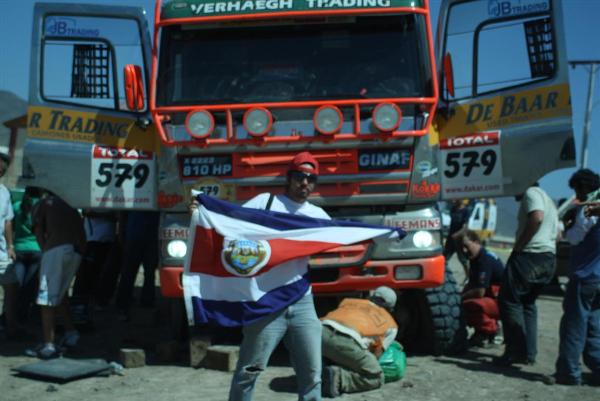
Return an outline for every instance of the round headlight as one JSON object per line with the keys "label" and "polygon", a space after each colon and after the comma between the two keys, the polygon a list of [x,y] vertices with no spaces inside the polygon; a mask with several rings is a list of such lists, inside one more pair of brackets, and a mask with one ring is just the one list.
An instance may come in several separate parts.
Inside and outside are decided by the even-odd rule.
{"label": "round headlight", "polygon": [[327,135],[332,135],[336,133],[341,129],[343,121],[343,116],[339,108],[332,106],[326,106],[319,107],[315,112],[314,117],[314,123],[316,130],[322,134]]}
{"label": "round headlight", "polygon": [[211,113],[206,110],[196,110],[191,112],[187,115],[185,123],[185,127],[188,133],[193,137],[202,139],[210,136],[213,131],[215,126],[215,122],[213,117]]}
{"label": "round headlight", "polygon": [[243,119],[243,124],[246,129],[250,135],[255,136],[264,136],[271,130],[273,121],[272,119],[272,115],[267,109],[261,108],[252,108],[245,113]]}
{"label": "round headlight", "polygon": [[402,114],[401,110],[397,105],[390,103],[381,103],[374,109],[373,114],[373,122],[377,129],[384,132],[391,132],[397,129],[399,125],[402,118]]}
{"label": "round headlight", "polygon": [[415,247],[420,248],[426,248],[431,246],[433,242],[433,238],[432,234],[428,231],[418,231],[413,234],[413,243]]}
{"label": "round headlight", "polygon": [[167,252],[169,256],[169,257],[176,258],[184,258],[187,252],[187,243],[181,240],[171,240],[167,245]]}

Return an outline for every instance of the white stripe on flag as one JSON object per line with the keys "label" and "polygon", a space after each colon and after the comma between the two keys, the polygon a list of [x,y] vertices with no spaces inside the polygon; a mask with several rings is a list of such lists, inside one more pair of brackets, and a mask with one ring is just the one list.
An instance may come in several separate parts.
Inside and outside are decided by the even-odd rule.
{"label": "white stripe on flag", "polygon": [[302,241],[313,241],[330,243],[334,243],[342,245],[356,243],[368,239],[383,235],[390,235],[390,229],[382,228],[350,227],[322,227],[288,230],[281,231],[253,223],[239,220],[234,218],[210,211],[201,206],[196,222],[200,225],[208,229],[214,229],[220,234],[226,237],[251,239],[255,240],[278,239],[284,238],[289,240]]}

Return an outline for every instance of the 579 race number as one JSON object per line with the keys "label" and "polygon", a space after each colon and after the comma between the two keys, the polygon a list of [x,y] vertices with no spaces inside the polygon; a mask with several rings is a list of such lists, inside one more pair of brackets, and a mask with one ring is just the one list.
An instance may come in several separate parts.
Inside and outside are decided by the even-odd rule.
{"label": "579 race number", "polygon": [[92,150],[91,179],[91,207],[116,207],[145,209],[152,208],[157,199],[155,174],[156,162],[153,152],[133,149],[118,148],[95,145]]}
{"label": "579 race number", "polygon": [[95,179],[95,184],[100,187],[106,187],[113,185],[117,188],[122,188],[125,182],[133,180],[135,188],[140,188],[144,186],[150,174],[150,167],[146,164],[140,164],[134,165],[127,163],[120,163],[102,162],[104,163],[99,163],[97,172],[98,178]]}
{"label": "579 race number", "polygon": [[440,162],[443,174],[441,175],[443,196],[445,199],[468,198],[483,196],[494,196],[503,194],[502,150],[499,131],[473,133],[447,138],[440,141]]}
{"label": "579 race number", "polygon": [[469,177],[474,173],[478,175],[488,176],[493,173],[498,158],[495,149],[488,149],[482,152],[475,150],[449,152],[446,154],[444,175],[448,178],[454,178],[458,176]]}
{"label": "579 race number", "polygon": [[202,185],[198,187],[198,191],[199,190],[205,194],[211,196],[216,197],[220,197],[221,187],[220,185],[216,184],[209,184],[205,185]]}

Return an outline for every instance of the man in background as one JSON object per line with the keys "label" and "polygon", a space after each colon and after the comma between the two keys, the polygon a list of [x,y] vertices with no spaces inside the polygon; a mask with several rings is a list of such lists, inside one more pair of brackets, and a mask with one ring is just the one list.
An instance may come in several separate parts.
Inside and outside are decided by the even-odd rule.
{"label": "man in background", "polygon": [[451,219],[448,234],[444,245],[443,254],[447,262],[455,252],[458,259],[463,268],[466,279],[469,275],[468,270],[468,259],[464,252],[460,243],[460,234],[466,230],[472,210],[469,200],[465,199],[461,200],[454,200],[451,207],[450,214]]}
{"label": "man in background", "polygon": [[23,324],[27,321],[32,306],[35,302],[35,298],[37,294],[38,281],[37,276],[41,255],[41,250],[32,229],[32,210],[39,200],[39,189],[32,187],[27,187],[21,199],[13,203],[14,216],[13,225],[14,246],[16,255],[15,269],[19,280],[18,299],[17,313],[19,324]]}
{"label": "man in background", "polygon": [[71,300],[75,317],[79,326],[85,324],[89,325],[93,323],[92,314],[100,288],[106,262],[116,239],[116,215],[111,212],[88,209],[83,211],[84,221],[84,228],[86,236],[86,250],[75,278]]}
{"label": "man in background", "polygon": [[[41,307],[43,342],[37,348],[25,351],[28,355],[36,356],[42,359],[54,358],[60,355],[59,345],[70,347],[75,346],[79,339],[79,334],[73,324],[68,301],[67,293],[81,261],[81,256],[85,249],[85,236],[82,219],[78,211],[69,206],[64,200],[48,191],[43,191],[42,197],[34,209],[33,214],[33,231],[42,250],[40,269],[39,289],[36,303]],[[57,313],[62,315],[65,328],[64,338],[58,345],[55,336],[55,318]]]}
{"label": "man in background", "polygon": [[144,279],[139,302],[142,307],[149,308],[154,307],[155,299],[155,280],[158,263],[158,235],[160,213],[153,211],[128,211],[125,220],[124,240],[121,275],[118,284],[115,302],[118,310],[120,319],[126,321],[130,319],[130,310],[134,295],[135,282],[140,266],[143,265]]}
{"label": "man in background", "polygon": [[507,263],[499,294],[499,304],[505,342],[505,350],[503,355],[494,359],[494,363],[500,366],[510,366],[517,363],[534,365],[537,354],[537,308],[535,302],[543,287],[551,281],[555,271],[556,242],[559,230],[557,210],[553,201],[536,183],[527,189],[524,194],[516,197],[520,204],[518,215],[518,229],[515,237],[516,241]]}
{"label": "man in background", "polygon": [[[10,339],[14,338],[18,335],[17,320],[18,279],[15,271],[14,262],[16,259],[16,254],[14,249],[12,221],[14,217],[10,194],[6,186],[0,183],[0,283],[3,287],[4,291],[4,303],[3,307],[4,317],[4,323],[6,327],[6,337]],[[10,164],[10,158],[7,147],[0,147],[0,178],[4,176]]]}
{"label": "man in background", "polygon": [[[598,222],[599,208],[591,207],[586,214],[585,206],[577,206],[574,217],[565,222],[565,237],[570,243],[569,280],[563,300],[563,314],[560,324],[559,354],[556,363],[555,383],[567,385],[578,385],[582,383],[580,361],[581,357],[592,373],[590,384],[600,386],[600,226]],[[574,173],[569,182],[569,186],[574,190],[577,200],[581,202],[587,201],[588,195],[600,188],[600,176],[589,169],[581,169]]]}
{"label": "man in background", "polygon": [[473,231],[467,230],[461,238],[462,245],[470,263],[468,281],[462,293],[462,306],[466,324],[474,328],[475,332],[469,340],[469,345],[480,347],[485,346],[487,342],[492,344],[498,330],[499,309],[496,297],[504,272],[504,266],[501,260],[482,246],[479,236]]}

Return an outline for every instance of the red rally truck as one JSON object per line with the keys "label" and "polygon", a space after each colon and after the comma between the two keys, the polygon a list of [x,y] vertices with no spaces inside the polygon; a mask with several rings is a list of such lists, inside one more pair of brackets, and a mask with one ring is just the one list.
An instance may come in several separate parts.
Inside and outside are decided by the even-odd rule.
{"label": "red rally truck", "polygon": [[110,210],[160,210],[160,279],[163,296],[181,299],[181,276],[189,219],[186,208],[191,188],[234,202],[243,202],[262,192],[278,193],[284,187],[286,166],[293,155],[308,149],[322,165],[318,188],[310,200],[326,209],[332,217],[402,227],[409,233],[403,241],[376,240],[370,244],[341,247],[312,258],[310,266],[314,292],[321,301],[386,285],[398,290],[399,298],[396,316],[400,326],[400,339],[409,349],[438,353],[448,351],[461,337],[459,289],[442,256],[442,226],[437,202],[452,199],[510,196],[517,194],[546,173],[575,163],[561,3],[550,0],[443,0],[439,14],[434,48],[429,0],[173,0],[155,2],[153,17],[140,8],[123,6],[38,3],[35,7],[32,44],[27,139],[24,149],[21,184],[48,188],[76,207]]}

